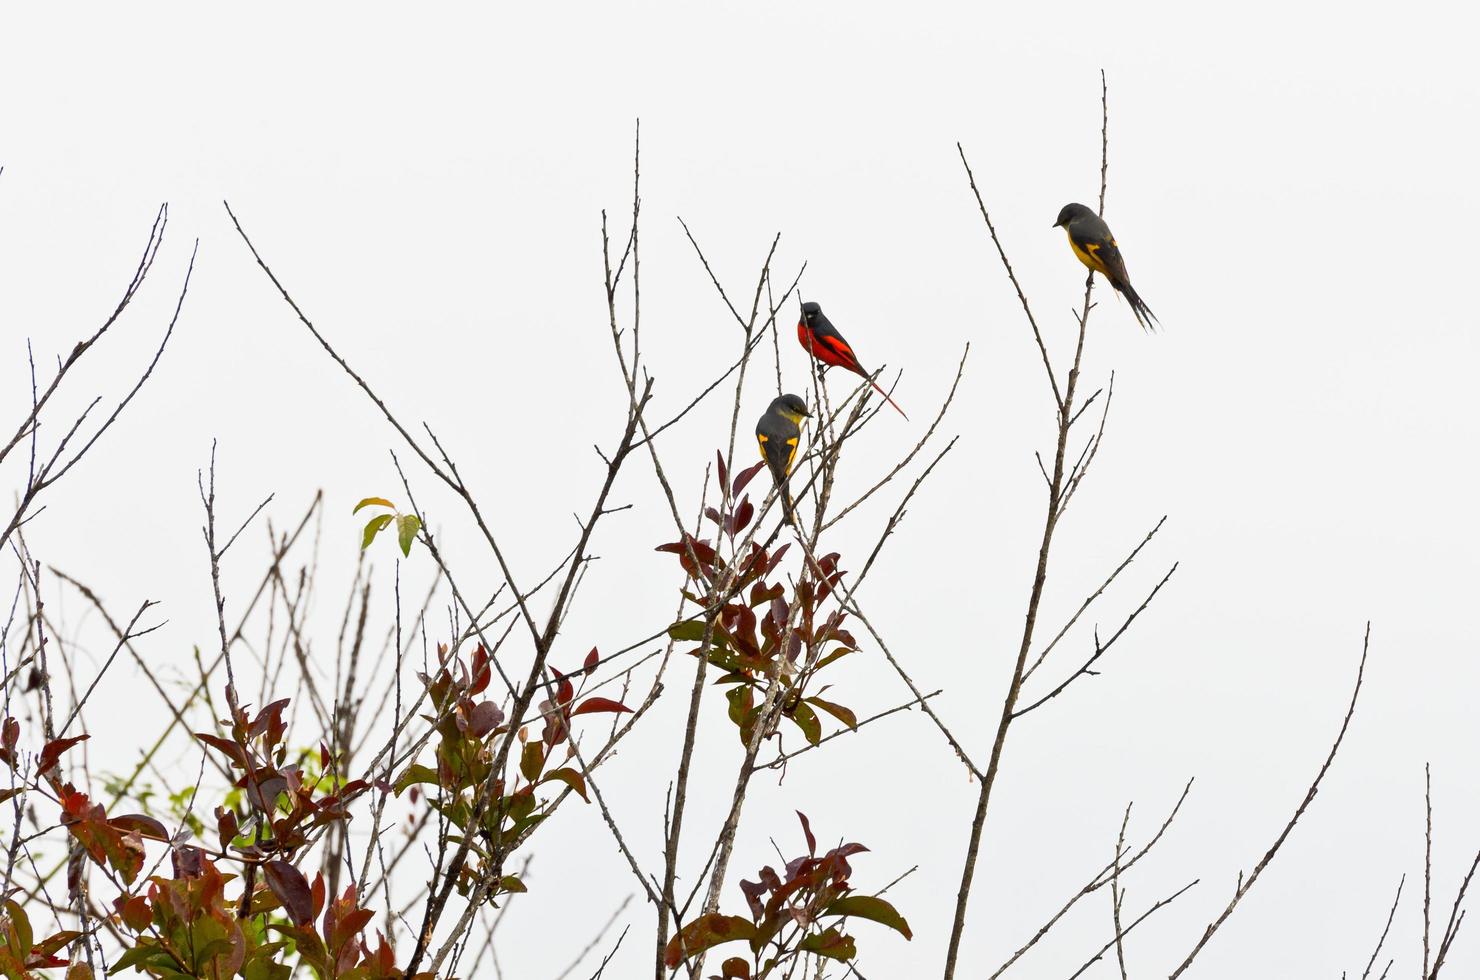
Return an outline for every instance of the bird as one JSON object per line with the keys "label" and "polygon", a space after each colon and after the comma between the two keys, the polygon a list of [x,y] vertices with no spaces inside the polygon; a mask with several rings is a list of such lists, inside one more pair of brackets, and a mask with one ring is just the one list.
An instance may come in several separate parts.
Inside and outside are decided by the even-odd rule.
{"label": "bird", "polygon": [[839,366],[862,377],[893,407],[907,420],[907,415],[879,385],[874,382],[869,373],[862,368],[851,347],[829,320],[817,302],[804,302],[801,307],[802,314],[797,327],[798,339],[803,348],[824,366]]}
{"label": "bird", "polygon": [[757,423],[756,434],[762,458],[769,468],[778,490],[786,523],[796,526],[792,499],[788,487],[788,478],[794,461],[801,432],[800,425],[802,419],[810,416],[805,401],[795,394],[783,394],[772,401]]}
{"label": "bird", "polygon": [[1126,298],[1142,328],[1153,333],[1157,318],[1131,285],[1123,258],[1111,231],[1105,221],[1087,206],[1075,202],[1062,207],[1054,226],[1065,228],[1073,253],[1087,268],[1104,276],[1113,288]]}

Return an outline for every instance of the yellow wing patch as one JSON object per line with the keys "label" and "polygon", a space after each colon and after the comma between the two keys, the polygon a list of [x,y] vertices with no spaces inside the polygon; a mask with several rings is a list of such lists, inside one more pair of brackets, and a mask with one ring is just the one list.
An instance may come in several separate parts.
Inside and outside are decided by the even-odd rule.
{"label": "yellow wing patch", "polygon": [[1075,255],[1087,268],[1108,276],[1108,270],[1104,263],[1097,254],[1102,246],[1097,243],[1087,243],[1083,248],[1069,235],[1069,242]]}
{"label": "yellow wing patch", "polygon": [[798,438],[791,438],[785,443],[790,447],[786,463],[786,470],[789,475],[796,454],[798,442]]}

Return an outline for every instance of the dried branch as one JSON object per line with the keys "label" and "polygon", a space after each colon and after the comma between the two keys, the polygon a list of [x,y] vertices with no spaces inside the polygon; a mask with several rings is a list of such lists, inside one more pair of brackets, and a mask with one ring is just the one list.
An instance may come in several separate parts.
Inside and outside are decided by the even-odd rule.
{"label": "dried branch", "polygon": [[1169,904],[1200,882],[1195,879],[1177,891],[1155,903],[1129,924],[1122,932],[1117,925],[1117,935],[1079,968],[1068,980],[1075,980],[1079,977],[1095,963],[1099,961],[1112,946],[1118,946],[1122,936],[1129,933],[1157,911]]}
{"label": "dried branch", "polygon": [[[1377,943],[1361,976],[1361,980],[1367,980],[1383,947],[1395,916],[1396,910],[1400,901],[1403,887],[1406,880],[1406,874],[1400,880],[1384,927]],[[1390,959],[1388,966],[1390,968],[1393,963]]]}
{"label": "dried branch", "polygon": [[1032,664],[1024,671],[1024,682],[1028,680],[1058,643],[1073,626],[1092,603],[1096,601],[1115,580],[1134,560],[1143,548],[1155,537],[1167,520],[1165,514],[1122,562],[1116,567],[1099,587],[1084,600],[1076,611],[1039,654]]}
{"label": "dried branch", "polygon": [[1080,677],[1097,674],[1091,667],[1115,644],[1135,620],[1149,605],[1179,567],[1179,563],[1174,563],[1143,601],[1124,621],[1111,637],[1102,643],[1096,634],[1093,654],[1076,671],[1045,695],[1024,708],[1017,710],[1012,714],[1014,718],[1020,717],[1041,706],[1064,691],[1074,681]]}
{"label": "dried branch", "polygon": [[[1059,387],[1040,331],[982,201],[963,150],[957,147],[980,209],[1003,264],[1018,294],[1041,354],[1058,410],[1057,438],[1043,530],[1021,638],[988,763],[981,784],[976,811],[973,816],[944,968],[944,980],[954,978],[985,820],[1009,729],[1013,721],[1029,653],[1034,640],[1038,613],[1046,582],[1051,548],[1066,497],[1066,447],[1075,415],[1075,402],[1092,303],[1094,273],[1087,275],[1082,309],[1078,315],[1076,348],[1064,388]],[[1108,152],[1108,105],[1102,80],[1102,199],[1104,194],[1105,156]]]}
{"label": "dried branch", "polygon": [[[1096,872],[1094,876],[1039,928],[1033,936],[989,976],[987,980],[996,980],[1047,935],[1080,900],[1092,894],[1112,881],[1117,874],[1113,861]],[[1152,838],[1127,861],[1120,862],[1118,873],[1123,874],[1140,862],[1162,838],[1173,822],[1190,792],[1193,780],[1189,779],[1176,803]]]}
{"label": "dried branch", "polygon": [[1174,980],[1183,974],[1251,889],[1279,851],[1317,794],[1319,787],[1342,744],[1353,716],[1362,685],[1370,638],[1370,622],[1364,634],[1363,649],[1351,698],[1340,728],[1328,754],[1306,794],[1281,832],[1262,858],[1246,876],[1241,874],[1233,897],[1223,911],[1206,928],[1201,937],[1178,967],[1171,974],[1168,980]]}

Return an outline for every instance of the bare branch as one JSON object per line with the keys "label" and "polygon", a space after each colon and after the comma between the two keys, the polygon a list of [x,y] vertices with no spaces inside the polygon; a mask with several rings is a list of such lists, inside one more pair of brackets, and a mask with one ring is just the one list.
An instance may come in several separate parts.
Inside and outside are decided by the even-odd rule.
{"label": "bare branch", "polygon": [[1094,651],[1081,667],[1049,692],[1026,707],[1014,712],[1013,718],[1020,717],[1041,706],[1064,691],[1072,682],[1080,677],[1094,674],[1092,667],[1120,638],[1135,620],[1150,604],[1180,565],[1175,562],[1143,601],[1124,621],[1112,636],[1102,644],[1096,635]]}
{"label": "bare branch", "polygon": [[1377,943],[1361,976],[1361,980],[1367,980],[1382,949],[1393,921],[1401,896],[1406,876],[1405,874],[1400,880],[1384,927]]}
{"label": "bare branch", "polygon": [[1178,967],[1171,974],[1168,980],[1175,980],[1184,973],[1253,886],[1277,854],[1315,797],[1324,778],[1342,744],[1353,716],[1362,685],[1370,638],[1370,622],[1364,634],[1363,649],[1351,698],[1340,728],[1328,754],[1306,794],[1281,832],[1267,851],[1247,876],[1241,874],[1233,897],[1223,911],[1206,928],[1202,936]]}

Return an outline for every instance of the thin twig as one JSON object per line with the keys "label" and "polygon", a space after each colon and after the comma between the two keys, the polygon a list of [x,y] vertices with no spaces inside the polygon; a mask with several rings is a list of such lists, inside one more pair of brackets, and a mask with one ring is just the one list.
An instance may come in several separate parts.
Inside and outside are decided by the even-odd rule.
{"label": "thin twig", "polygon": [[1183,974],[1251,889],[1279,851],[1317,794],[1321,783],[1340,749],[1354,713],[1362,685],[1370,638],[1370,622],[1364,634],[1363,649],[1351,698],[1336,738],[1309,789],[1292,816],[1268,850],[1247,876],[1241,875],[1233,897],[1225,908],[1206,928],[1203,934],[1178,967],[1171,974],[1168,980],[1174,980]]}

